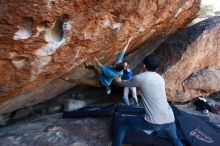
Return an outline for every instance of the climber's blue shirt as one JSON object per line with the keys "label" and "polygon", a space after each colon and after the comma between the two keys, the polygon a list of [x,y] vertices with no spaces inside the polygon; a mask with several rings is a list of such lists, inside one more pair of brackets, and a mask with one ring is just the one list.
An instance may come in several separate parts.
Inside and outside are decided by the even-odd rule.
{"label": "climber's blue shirt", "polygon": [[117,57],[115,61],[113,63],[108,66],[107,67],[103,65],[100,67],[102,74],[99,78],[100,81],[102,85],[106,86],[110,86],[110,85],[115,77],[121,76],[123,75],[123,71],[116,71],[113,67],[114,63],[116,62],[121,63],[125,54],[123,53],[125,52],[120,52]]}

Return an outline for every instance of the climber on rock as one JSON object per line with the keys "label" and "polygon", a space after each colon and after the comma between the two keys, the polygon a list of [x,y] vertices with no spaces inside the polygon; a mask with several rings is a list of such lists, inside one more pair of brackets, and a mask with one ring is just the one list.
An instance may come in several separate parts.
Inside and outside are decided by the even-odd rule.
{"label": "climber on rock", "polygon": [[109,94],[110,94],[111,90],[110,86],[113,80],[114,79],[123,75],[124,66],[123,60],[125,53],[128,48],[129,45],[132,38],[133,37],[130,37],[127,43],[122,52],[119,53],[115,61],[109,65],[107,66],[104,65],[100,63],[100,61],[96,58],[94,58],[94,60],[96,64],[94,65],[88,65],[87,63],[83,63],[85,64],[85,68],[93,70],[95,74],[96,79],[70,79],[66,77],[62,77],[62,75],[60,78],[66,81],[79,84],[83,84],[98,87],[105,87],[106,89],[106,93]]}

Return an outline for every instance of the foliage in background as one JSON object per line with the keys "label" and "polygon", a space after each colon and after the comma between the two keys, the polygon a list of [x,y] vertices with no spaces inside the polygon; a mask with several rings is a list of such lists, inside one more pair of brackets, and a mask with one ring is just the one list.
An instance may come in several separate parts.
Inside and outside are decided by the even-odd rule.
{"label": "foliage in background", "polygon": [[212,5],[202,5],[200,12],[200,16],[198,17],[203,18],[209,18],[215,16],[214,6]]}
{"label": "foliage in background", "polygon": [[220,16],[220,11],[215,11],[215,9],[213,5],[202,5],[200,10],[200,14],[199,17],[194,20],[189,26],[204,20],[210,18],[214,16]]}

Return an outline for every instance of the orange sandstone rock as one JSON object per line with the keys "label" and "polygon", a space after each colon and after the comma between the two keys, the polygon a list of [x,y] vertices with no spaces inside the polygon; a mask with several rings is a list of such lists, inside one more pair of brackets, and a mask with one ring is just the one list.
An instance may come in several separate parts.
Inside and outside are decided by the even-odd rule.
{"label": "orange sandstone rock", "polygon": [[199,96],[205,96],[215,92],[220,91],[220,41],[220,17],[214,17],[184,29],[172,35],[163,43],[160,46],[155,53],[160,56],[161,61],[161,65],[162,69],[159,71],[163,73],[163,75],[166,81],[167,93],[169,100],[176,101],[188,101]]}
{"label": "orange sandstone rock", "polygon": [[73,78],[86,78],[90,74],[79,64],[96,56],[105,64],[110,63],[118,52],[122,49],[130,36],[134,35],[129,53],[145,42],[151,43],[159,37],[163,37],[172,32],[186,25],[190,22],[198,15],[200,3],[200,0],[156,0],[152,1],[144,0],[124,0],[120,1],[106,0],[77,0],[73,1],[61,0],[39,0],[31,1],[10,0],[6,1],[1,1],[0,6],[0,99],[0,113],[4,113],[12,111],[16,109],[32,105],[51,98],[71,87],[73,85],[56,78],[63,74],[71,71]]}

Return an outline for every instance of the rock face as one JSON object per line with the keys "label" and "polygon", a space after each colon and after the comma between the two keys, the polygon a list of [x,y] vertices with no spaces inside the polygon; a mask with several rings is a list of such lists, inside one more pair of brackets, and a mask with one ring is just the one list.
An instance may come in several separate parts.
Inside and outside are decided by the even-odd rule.
{"label": "rock face", "polygon": [[220,35],[219,37],[220,29],[220,17],[214,17],[184,29],[177,33],[172,35],[163,43],[160,46],[154,53],[160,57],[161,61],[161,68],[160,72],[162,72],[166,82],[167,89],[166,89],[169,99],[173,101],[187,101],[199,96],[205,96],[210,94],[214,92],[220,91],[220,53]]}
{"label": "rock face", "polygon": [[101,118],[93,119],[86,118],[84,119],[62,119],[60,114],[55,114],[53,115],[49,115],[37,118],[36,119],[18,123],[14,125],[2,128],[0,134],[1,139],[0,140],[0,146],[31,146],[33,145],[38,146],[50,145],[57,146],[111,146],[110,131],[110,124],[111,124],[109,119],[99,119]]}
{"label": "rock face", "polygon": [[[160,45],[156,44],[154,46],[158,48],[152,53],[157,55],[160,59],[161,63],[159,72],[162,74],[165,79],[166,83],[166,88],[167,96],[170,101],[175,101],[182,102],[191,100],[199,96],[205,96],[215,92],[220,91],[220,52],[220,35],[219,37],[220,29],[220,17],[214,17],[189,27],[185,28],[178,32],[171,35]],[[135,51],[127,56],[126,60],[131,60],[131,64],[135,70],[135,71],[138,74],[141,68],[143,57],[153,52],[143,48]]]}
{"label": "rock face", "polygon": [[[20,2],[19,0],[3,1],[0,4],[0,97],[0,114],[12,111],[16,109],[38,103],[53,97],[72,86],[72,85],[55,78],[69,71],[74,78],[85,78],[89,76],[89,72],[85,71],[81,63],[96,56],[105,64],[110,63],[118,52],[122,50],[130,35],[134,37],[131,44],[131,48],[128,52],[132,51],[145,42],[148,44],[169,34],[186,25],[190,22],[198,15],[200,3],[200,0],[157,0],[153,1],[143,0],[125,0],[121,1],[103,0],[86,1],[80,0],[75,1],[53,0],[40,0]],[[153,50],[155,46],[151,46],[149,51]]]}

